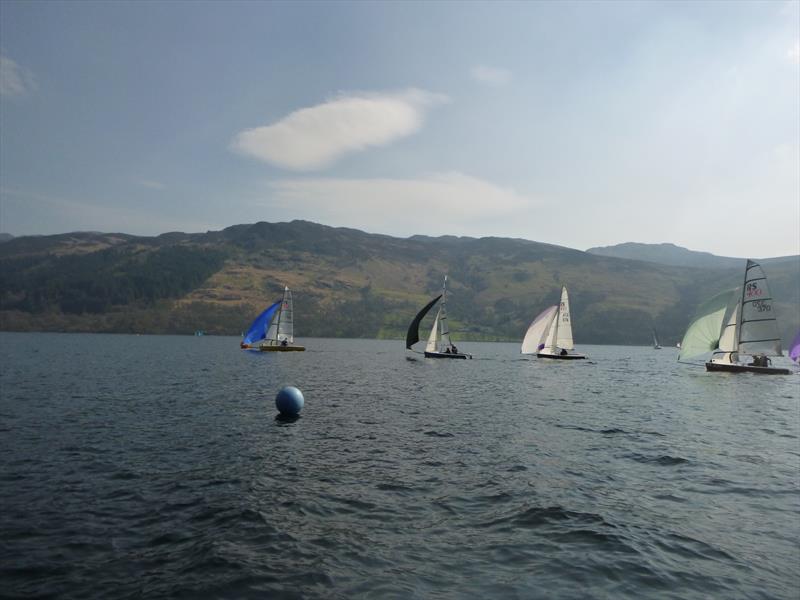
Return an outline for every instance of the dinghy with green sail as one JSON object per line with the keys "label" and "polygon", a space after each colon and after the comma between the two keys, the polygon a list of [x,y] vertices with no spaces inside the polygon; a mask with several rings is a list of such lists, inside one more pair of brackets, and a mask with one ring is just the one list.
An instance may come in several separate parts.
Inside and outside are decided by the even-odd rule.
{"label": "dinghy with green sail", "polygon": [[724,372],[749,372],[763,374],[790,374],[788,369],[771,366],[770,356],[782,356],[781,342],[771,296],[764,271],[757,262],[747,259],[743,287],[716,295],[698,309],[697,316],[687,330],[682,341],[678,360],[688,359],[711,353],[711,358],[705,364],[707,371]]}

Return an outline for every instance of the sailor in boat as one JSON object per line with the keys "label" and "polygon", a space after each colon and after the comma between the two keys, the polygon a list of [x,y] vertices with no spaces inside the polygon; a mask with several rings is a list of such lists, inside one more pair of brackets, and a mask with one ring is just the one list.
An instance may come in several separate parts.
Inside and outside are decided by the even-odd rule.
{"label": "sailor in boat", "polygon": [[561,356],[566,356],[568,353],[566,349],[562,349],[560,353]]}
{"label": "sailor in boat", "polygon": [[771,364],[771,360],[765,355],[754,355],[752,362],[749,366],[765,367],[769,367]]}

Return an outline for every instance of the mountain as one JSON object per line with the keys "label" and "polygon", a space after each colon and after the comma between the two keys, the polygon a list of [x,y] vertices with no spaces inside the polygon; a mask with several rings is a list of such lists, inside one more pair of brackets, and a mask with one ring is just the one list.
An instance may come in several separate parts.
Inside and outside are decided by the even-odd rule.
{"label": "mountain", "polygon": [[[742,264],[729,268],[691,268],[616,258],[521,239],[416,236],[399,238],[301,221],[286,223],[255,223],[204,233],[173,232],[154,237],[89,232],[16,238],[0,245],[0,330],[189,333],[201,329],[213,334],[240,334],[259,311],[279,297],[284,284],[293,289],[297,335],[301,337],[373,337],[402,338],[415,312],[441,288],[443,274],[449,274],[448,316],[457,339],[520,340],[532,319],[547,306],[557,302],[562,283],[569,287],[576,343],[649,343],[651,327],[656,326],[664,344],[674,344],[682,335],[698,304],[717,292],[741,284]],[[800,259],[793,257],[766,268],[785,336],[790,337],[800,326]]]}
{"label": "mountain", "polygon": [[4,242],[9,241],[14,238],[14,236],[10,234],[6,233],[0,233],[0,243]]}
{"label": "mountain", "polygon": [[[594,255],[644,261],[666,265],[714,269],[735,268],[744,264],[745,258],[720,257],[706,252],[693,251],[670,243],[655,244],[633,243],[624,243],[612,246],[589,248],[586,252]],[[761,259],[762,262],[768,264],[777,260],[786,259],[793,259],[797,257],[782,257],[778,259]]]}

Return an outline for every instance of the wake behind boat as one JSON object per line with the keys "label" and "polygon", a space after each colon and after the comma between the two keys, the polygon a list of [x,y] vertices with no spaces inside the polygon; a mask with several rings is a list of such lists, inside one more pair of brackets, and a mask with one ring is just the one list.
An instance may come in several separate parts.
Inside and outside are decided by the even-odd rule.
{"label": "wake behind boat", "polygon": [[[728,291],[717,295],[700,307],[697,318],[691,323],[684,336],[678,359],[695,357],[711,352],[713,357],[705,364],[707,371],[736,373],[747,372],[766,374],[791,374],[788,369],[771,366],[770,356],[782,356],[781,344],[771,297],[764,272],[759,264],[747,259],[743,285],[732,292]],[[742,355],[751,355],[751,363],[740,362]]]}
{"label": "wake behind boat", "polygon": [[292,296],[289,288],[285,286],[283,298],[270,306],[256,318],[240,344],[242,349],[252,349],[261,351],[280,352],[293,352],[304,351],[305,347],[294,344],[293,327],[293,305]]}
{"label": "wake behind boat", "polygon": [[406,348],[411,349],[419,340],[419,327],[422,320],[435,304],[441,299],[441,304],[436,315],[427,343],[424,353],[425,358],[471,359],[472,355],[460,352],[452,342],[447,322],[446,303],[446,288],[447,276],[445,276],[442,293],[433,299],[421,309],[412,321],[408,329],[406,339]]}
{"label": "wake behind boat", "polygon": [[536,354],[536,357],[566,360],[585,359],[586,355],[569,352],[574,349],[568,293],[566,287],[562,286],[561,300],[559,304],[548,307],[534,319],[527,331],[522,343],[521,354]]}

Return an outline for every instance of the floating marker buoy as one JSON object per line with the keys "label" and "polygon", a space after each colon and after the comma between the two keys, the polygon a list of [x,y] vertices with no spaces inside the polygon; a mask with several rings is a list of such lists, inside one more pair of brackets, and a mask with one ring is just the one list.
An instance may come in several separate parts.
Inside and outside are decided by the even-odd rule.
{"label": "floating marker buoy", "polygon": [[276,407],[282,416],[295,416],[299,414],[304,404],[304,398],[302,393],[298,388],[291,386],[286,386],[281,388],[276,396],[275,401]]}

